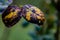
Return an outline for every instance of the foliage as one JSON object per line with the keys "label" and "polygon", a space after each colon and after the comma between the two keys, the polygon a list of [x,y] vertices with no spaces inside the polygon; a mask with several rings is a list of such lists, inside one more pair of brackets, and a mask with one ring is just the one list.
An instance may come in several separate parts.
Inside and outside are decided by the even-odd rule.
{"label": "foliage", "polygon": [[[35,0],[20,0],[16,1],[18,0],[13,0],[13,3],[10,5],[16,5],[20,7],[26,4],[30,4],[36,6],[42,10],[45,14],[46,21],[44,25],[43,24],[41,28],[41,26],[37,26],[31,23],[25,23],[27,24],[23,23],[24,19],[22,18],[16,25],[12,27],[8,38],[7,40],[57,40],[55,38],[55,34],[57,30],[57,15],[56,17],[57,12],[54,6],[53,5],[53,4],[50,0],[50,3],[46,2],[46,0],[37,0],[39,1]],[[0,19],[1,24],[0,22],[0,36],[1,34],[0,38],[1,40],[1,36],[4,34],[2,34],[5,27],[4,26],[2,22],[2,19],[1,21]],[[22,26],[22,24],[27,26],[27,28],[23,29]],[[27,36],[28,31],[29,33]],[[4,33],[7,34],[9,33]],[[1,19],[1,15],[0,18]],[[28,26],[28,24],[29,24],[29,25]],[[30,33],[30,31],[31,31],[31,32]]]}

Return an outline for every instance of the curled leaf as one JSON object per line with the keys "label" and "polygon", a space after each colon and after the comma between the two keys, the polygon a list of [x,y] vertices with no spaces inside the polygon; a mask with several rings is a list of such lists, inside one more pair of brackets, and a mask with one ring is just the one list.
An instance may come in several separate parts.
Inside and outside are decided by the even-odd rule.
{"label": "curled leaf", "polygon": [[21,8],[20,8],[16,6],[8,6],[6,10],[3,12],[2,16],[3,24],[4,22],[5,26],[10,27],[14,25],[20,20],[22,15],[21,14]]}
{"label": "curled leaf", "polygon": [[23,8],[23,16],[27,21],[35,24],[42,25],[44,23],[45,19],[44,13],[38,8],[34,6],[27,4],[29,5],[24,5]]}

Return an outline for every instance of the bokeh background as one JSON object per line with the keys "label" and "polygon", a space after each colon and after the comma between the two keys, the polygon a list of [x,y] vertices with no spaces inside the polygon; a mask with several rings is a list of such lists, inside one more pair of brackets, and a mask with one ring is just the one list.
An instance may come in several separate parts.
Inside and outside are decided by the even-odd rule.
{"label": "bokeh background", "polygon": [[[59,23],[60,24],[59,20],[60,22],[60,17],[59,19],[60,15],[59,17],[60,13],[60,8],[59,10],[60,4],[59,5],[60,1],[58,0],[0,0],[0,40],[60,40],[59,37],[60,32],[59,34],[60,27]],[[46,21],[45,21],[44,25],[40,26],[27,22],[23,17],[21,19],[17,24],[10,28],[6,28],[3,22],[2,21],[2,14],[5,9],[10,5],[16,5],[20,7],[24,5],[27,5],[25,4],[30,4],[35,6],[39,8],[44,12]],[[58,29],[57,30],[57,28],[58,28]],[[37,32],[38,32],[38,33],[37,34]]]}

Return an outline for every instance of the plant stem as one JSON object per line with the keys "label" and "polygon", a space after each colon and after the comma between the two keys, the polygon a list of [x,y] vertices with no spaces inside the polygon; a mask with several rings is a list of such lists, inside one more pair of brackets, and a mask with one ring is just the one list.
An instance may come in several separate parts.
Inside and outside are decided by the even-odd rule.
{"label": "plant stem", "polygon": [[10,33],[11,29],[6,27],[3,32],[3,34],[1,40],[8,40]]}

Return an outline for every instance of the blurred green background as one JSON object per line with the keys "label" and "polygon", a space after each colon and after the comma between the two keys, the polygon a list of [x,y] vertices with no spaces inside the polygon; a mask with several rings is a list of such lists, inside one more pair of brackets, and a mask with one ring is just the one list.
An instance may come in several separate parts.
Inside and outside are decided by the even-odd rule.
{"label": "blurred green background", "polygon": [[[13,3],[12,0],[10,0],[10,3],[9,0],[0,0],[0,40],[55,40],[55,34],[57,30],[57,17],[56,14],[57,14],[57,10],[55,8],[52,3],[51,0],[13,0]],[[30,36],[29,33],[30,31],[35,32],[35,28],[36,27],[35,24],[29,23],[28,22],[27,23],[25,19],[21,18],[21,20],[15,25],[13,27],[10,28],[6,28],[3,22],[2,22],[2,13],[6,7],[7,8],[8,5],[16,5],[20,7],[26,4],[30,4],[33,5],[39,8],[44,12],[46,20],[45,24],[43,25],[43,28],[40,29],[44,30],[41,33],[38,37],[36,36],[36,38],[38,38],[38,39],[36,39],[33,37]],[[51,38],[47,38],[46,35]],[[44,39],[43,36],[44,36]],[[46,38],[45,38],[46,37]],[[40,38],[40,39],[39,39]]]}

